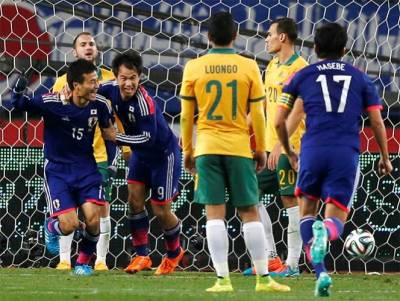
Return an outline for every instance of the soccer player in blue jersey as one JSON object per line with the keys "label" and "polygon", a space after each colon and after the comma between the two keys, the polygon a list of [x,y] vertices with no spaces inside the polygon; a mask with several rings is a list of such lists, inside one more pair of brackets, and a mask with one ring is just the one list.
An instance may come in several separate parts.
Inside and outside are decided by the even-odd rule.
{"label": "soccer player in blue jersey", "polygon": [[[290,159],[292,166],[297,169],[297,156],[289,144],[285,121],[296,99],[301,102],[306,118],[306,131],[301,143],[299,175],[295,194],[300,198],[300,212],[301,218],[300,229],[305,251],[315,270],[317,278],[315,296],[329,296],[332,280],[326,271],[324,260],[327,250],[327,242],[337,239],[341,235],[352,204],[352,198],[358,183],[359,173],[359,127],[363,110],[368,113],[372,129],[379,146],[381,155],[378,165],[378,171],[382,174],[389,174],[393,170],[388,153],[386,133],[380,111],[382,107],[380,98],[372,82],[366,74],[341,59],[345,52],[347,37],[346,29],[336,23],[328,23],[317,29],[314,40],[316,53],[320,61],[299,71],[285,86],[280,101],[280,109],[276,118],[276,128],[281,142]],[[320,197],[325,201],[326,207],[323,221],[316,221]]]}
{"label": "soccer player in blue jersey", "polygon": [[[79,245],[79,254],[74,271],[75,275],[92,275],[92,269],[88,264],[96,248],[96,243],[99,238],[99,206],[103,206],[105,202],[102,186],[102,177],[98,170],[93,154],[93,141],[94,133],[97,123],[107,132],[115,131],[111,125],[112,115],[111,107],[105,98],[97,94],[98,86],[97,69],[91,62],[81,59],[71,63],[67,72],[67,81],[72,93],[71,99],[61,100],[59,95],[50,93],[31,98],[24,94],[28,82],[22,75],[18,80],[13,91],[13,104],[16,109],[39,113],[44,118],[44,189],[48,204],[50,216],[45,222],[45,240],[48,251],[53,254],[59,254],[59,236],[70,234],[83,225],[82,234],[82,239]],[[85,220],[84,224],[80,223],[76,210],[78,206],[81,210]]]}
{"label": "soccer player in blue jersey", "polygon": [[171,203],[178,194],[178,184],[181,168],[181,154],[177,139],[165,120],[161,111],[145,89],[139,82],[143,67],[141,57],[134,52],[126,52],[115,57],[112,63],[112,68],[117,80],[100,85],[99,93],[111,100],[113,108],[117,116],[121,121],[126,134],[119,133],[108,138],[120,145],[129,145],[133,152],[129,162],[128,186],[130,210],[129,219],[132,237],[132,242],[136,255],[125,270],[128,274],[150,269],[152,264],[149,254],[148,241],[149,219],[145,206],[145,202],[151,189],[150,197],[153,213],[158,219],[164,232],[164,236],[167,253],[156,271],[155,275],[169,274],[175,270],[184,253],[180,245],[180,237],[181,225],[179,220],[171,210]]}

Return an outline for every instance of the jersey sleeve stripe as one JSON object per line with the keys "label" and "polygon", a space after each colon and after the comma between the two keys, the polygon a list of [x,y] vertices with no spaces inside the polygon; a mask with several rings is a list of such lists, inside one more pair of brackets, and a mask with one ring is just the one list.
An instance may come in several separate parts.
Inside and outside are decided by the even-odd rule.
{"label": "jersey sleeve stripe", "polygon": [[150,136],[150,132],[144,131],[143,134],[139,135],[129,136],[130,135],[118,134],[116,136],[116,140],[119,142],[131,144],[139,144],[144,143],[150,140],[151,134]]}
{"label": "jersey sleeve stripe", "polygon": [[184,100],[190,100],[191,101],[196,100],[196,98],[191,96],[187,96],[181,95],[179,97]]}
{"label": "jersey sleeve stripe", "polygon": [[60,102],[61,100],[58,94],[54,93],[47,93],[42,95],[43,102]]}
{"label": "jersey sleeve stripe", "polygon": [[383,108],[383,106],[381,105],[372,105],[365,108],[365,110],[369,112],[369,111],[378,110],[382,110]]}
{"label": "jersey sleeve stripe", "polygon": [[254,99],[249,99],[249,102],[256,102],[261,101],[265,99],[265,95]]}
{"label": "jersey sleeve stripe", "polygon": [[143,96],[138,90],[137,97],[140,110],[141,116],[145,116],[149,115],[149,111],[146,103],[143,98]]}
{"label": "jersey sleeve stripe", "polygon": [[145,115],[150,115],[155,113],[155,106],[154,101],[148,94],[144,87],[140,86],[137,92],[138,99],[142,101],[143,103],[143,108],[147,114]]}
{"label": "jersey sleeve stripe", "polygon": [[108,100],[107,102],[107,99],[99,95],[97,95],[96,100],[100,102],[105,104],[107,108],[110,113],[112,112],[112,108],[109,102]]}

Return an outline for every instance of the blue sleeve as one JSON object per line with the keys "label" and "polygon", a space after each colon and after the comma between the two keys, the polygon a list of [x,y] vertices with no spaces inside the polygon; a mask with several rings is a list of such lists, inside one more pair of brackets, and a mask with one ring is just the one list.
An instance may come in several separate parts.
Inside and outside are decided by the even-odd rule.
{"label": "blue sleeve", "polygon": [[291,95],[296,98],[299,96],[297,86],[298,88],[298,83],[301,77],[301,73],[299,72],[297,72],[291,77],[287,80],[283,88],[282,93],[286,93]]}
{"label": "blue sleeve", "polygon": [[115,120],[112,112],[112,108],[111,105],[106,99],[102,98],[97,98],[96,101],[98,101],[98,120],[100,128],[108,128],[110,125],[110,120],[112,125],[113,124]]}
{"label": "blue sleeve", "polygon": [[138,103],[139,110],[135,110],[136,125],[140,134],[136,135],[127,135],[119,133],[116,137],[116,142],[122,145],[132,146],[138,148],[146,148],[153,145],[155,143],[157,132],[157,114],[156,107],[154,101],[147,92],[143,86],[139,86],[135,95]]}
{"label": "blue sleeve", "polygon": [[124,145],[131,146],[137,148],[153,146],[157,132],[157,125],[156,114],[154,113],[137,119],[137,125],[141,133],[137,135],[128,135],[120,133],[116,134],[116,140],[119,145]]}
{"label": "blue sleeve", "polygon": [[369,77],[364,73],[363,74],[363,78],[364,84],[362,93],[363,101],[363,105],[365,110],[376,109],[382,109],[382,104],[381,99],[378,94],[377,90],[375,86]]}
{"label": "blue sleeve", "polygon": [[44,110],[44,104],[42,96],[38,96],[33,98],[26,95],[22,93],[19,93],[13,92],[12,95],[11,103],[14,108],[18,110],[32,112],[40,114],[43,114]]}
{"label": "blue sleeve", "polygon": [[120,152],[119,151],[119,147],[114,142],[106,140],[104,140],[106,149],[107,156],[107,160],[108,166],[116,166],[119,156]]}
{"label": "blue sleeve", "polygon": [[[114,124],[114,117],[112,111],[111,104],[103,97],[97,96],[97,104],[99,123],[100,128],[108,128]],[[119,149],[117,144],[111,141],[104,140],[104,142],[106,149],[108,166],[116,166],[119,155]]]}
{"label": "blue sleeve", "polygon": [[112,81],[108,81],[110,82],[103,83],[99,85],[99,88],[97,93],[103,96],[108,99],[112,99],[112,91],[113,83]]}
{"label": "blue sleeve", "polygon": [[289,109],[292,109],[295,101],[299,95],[298,89],[297,88],[297,84],[299,81],[300,73],[296,73],[293,77],[289,78],[285,84],[282,91],[281,97],[278,102],[279,102],[279,105],[285,107]]}

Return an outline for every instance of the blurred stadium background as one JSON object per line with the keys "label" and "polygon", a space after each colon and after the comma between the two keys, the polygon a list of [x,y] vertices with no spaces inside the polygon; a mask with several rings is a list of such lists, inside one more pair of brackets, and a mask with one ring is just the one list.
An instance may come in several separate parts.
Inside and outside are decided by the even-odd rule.
{"label": "blurred stadium background", "polygon": [[[362,174],[350,218],[346,225],[343,238],[352,230],[359,227],[370,230],[375,236],[377,247],[372,257],[364,260],[354,260],[344,253],[342,239],[333,243],[328,258],[329,269],[335,271],[374,271],[383,272],[400,271],[400,210],[399,206],[400,186],[400,104],[399,100],[400,40],[399,24],[400,8],[397,1],[340,0],[334,1],[290,0],[227,0],[181,1],[177,0],[111,1],[45,1],[0,1],[0,164],[1,168],[0,197],[0,266],[38,267],[55,265],[55,258],[44,252],[42,226],[46,208],[43,191],[42,122],[38,116],[17,113],[10,108],[10,90],[19,72],[27,70],[31,76],[30,92],[47,93],[57,77],[65,72],[68,62],[73,60],[71,48],[74,37],[82,31],[89,31],[94,35],[101,53],[98,64],[108,67],[116,53],[132,48],[141,53],[146,67],[142,81],[163,111],[178,136],[180,105],[178,97],[183,67],[187,60],[198,57],[207,51],[206,21],[212,12],[227,10],[232,12],[239,26],[240,35],[235,45],[242,54],[256,59],[262,71],[272,57],[265,52],[264,39],[270,20],[283,16],[293,17],[298,23],[299,36],[296,49],[310,62],[317,60],[312,50],[313,30],[323,21],[337,21],[346,26],[349,34],[348,51],[344,59],[354,64],[372,77],[384,100],[384,116],[394,168],[393,175],[379,178],[373,169],[379,156],[367,120],[363,120],[360,135],[362,146],[361,168]],[[183,172],[181,180],[181,193],[173,208],[183,222],[183,245],[188,251],[181,267],[188,270],[211,270],[211,264],[205,242],[205,219],[203,209],[193,202],[193,181],[189,174]],[[112,235],[108,266],[123,267],[128,263],[130,252],[130,237],[125,218],[127,211],[126,198],[125,165],[121,160],[118,176],[114,182],[111,210],[112,224]],[[227,218],[230,239],[230,268],[237,271],[245,268],[249,262],[240,233],[240,222],[231,209]],[[287,216],[278,199],[271,194],[262,197],[274,222],[274,233],[280,255],[284,257]],[[155,264],[159,263],[164,249],[161,228],[152,218],[151,223],[151,255]],[[306,264],[302,263],[302,270],[310,270]]]}

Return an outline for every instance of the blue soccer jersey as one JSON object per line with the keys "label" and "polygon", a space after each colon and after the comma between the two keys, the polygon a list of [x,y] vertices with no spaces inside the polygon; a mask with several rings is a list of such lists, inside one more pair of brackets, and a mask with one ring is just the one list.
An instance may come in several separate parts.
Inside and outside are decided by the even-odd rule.
{"label": "blue soccer jersey", "polygon": [[362,111],[381,109],[381,101],[373,84],[366,74],[345,62],[334,60],[324,60],[304,68],[295,75],[283,89],[280,105],[291,108],[296,98],[301,98],[306,116],[306,131],[302,139],[300,155],[300,167],[295,195],[305,197],[311,200],[317,200],[322,197],[327,202],[333,203],[339,208],[347,212],[351,209],[352,199],[358,184],[359,164],[359,129]]}
{"label": "blue soccer jersey", "polygon": [[179,180],[181,169],[181,154],[177,139],[168,125],[161,112],[154,101],[148,94],[143,86],[139,86],[134,96],[128,100],[122,100],[118,84],[114,81],[100,85],[99,93],[111,100],[114,111],[120,120],[123,126],[125,134],[117,133],[116,140],[118,144],[131,146],[133,152],[129,162],[129,173],[127,178],[128,184],[141,184],[151,189],[150,200],[158,204],[165,204],[172,201],[176,196],[178,192]]}
{"label": "blue soccer jersey", "polygon": [[126,134],[118,133],[116,137],[117,144],[130,146],[140,157],[147,158],[160,158],[164,157],[171,151],[178,147],[177,139],[164,118],[161,111],[153,100],[148,94],[143,86],[139,86],[135,95],[130,99],[126,101],[122,100],[120,93],[118,84],[114,80],[101,85],[98,93],[111,100],[113,109],[120,120]]}
{"label": "blue soccer jersey", "polygon": [[84,161],[93,160],[93,147],[92,147],[95,128],[98,122],[102,128],[109,127],[110,121],[113,117],[111,107],[105,98],[99,95],[96,96],[96,101],[90,101],[86,107],[78,107],[71,101],[62,101],[57,94],[51,93],[32,98],[26,95],[18,94],[13,94],[13,104],[16,109],[38,113],[43,116],[44,124],[44,157],[52,162],[69,163],[86,162]]}
{"label": "blue soccer jersey", "polygon": [[330,146],[334,145],[349,146],[359,149],[359,129],[362,112],[366,110],[381,109],[381,100],[374,85],[367,75],[350,64],[337,60],[324,60],[308,66],[299,71],[295,75],[283,89],[283,93],[280,102],[280,106],[292,107],[295,99],[299,97],[303,100],[304,110],[306,114],[306,132],[302,140],[302,148],[318,146]]}
{"label": "blue soccer jersey", "polygon": [[57,94],[47,94],[33,98],[21,94],[13,93],[13,104],[16,109],[35,112],[43,116],[44,124],[44,155],[45,159],[44,170],[44,190],[48,204],[49,215],[54,217],[76,209],[87,201],[101,205],[104,204],[104,193],[102,187],[102,179],[97,167],[93,153],[93,145],[94,132],[98,122],[102,128],[108,128],[113,117],[111,107],[104,97],[97,95],[95,101],[91,101],[84,107],[79,107],[69,101],[62,101]]}

